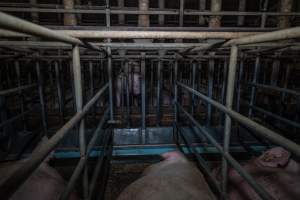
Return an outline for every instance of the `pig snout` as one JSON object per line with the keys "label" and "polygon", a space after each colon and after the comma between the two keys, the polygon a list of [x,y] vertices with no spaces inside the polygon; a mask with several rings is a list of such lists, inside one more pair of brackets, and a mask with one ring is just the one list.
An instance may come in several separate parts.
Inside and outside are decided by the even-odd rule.
{"label": "pig snout", "polygon": [[[243,164],[243,168],[255,179],[257,183],[267,191],[274,199],[278,199],[293,200],[299,199],[300,195],[299,189],[300,185],[300,168],[298,163],[290,158],[290,153],[284,149],[280,147],[276,147],[263,153],[262,155]],[[256,193],[248,184],[232,167],[229,171],[229,200],[259,200],[261,199]]]}
{"label": "pig snout", "polygon": [[194,200],[214,200],[215,198],[213,194],[209,188],[202,175],[195,165],[188,161],[181,153],[177,152],[170,152],[162,155],[164,160],[160,162],[150,166],[145,170],[141,178],[136,181],[126,188],[119,196],[118,200],[164,200],[166,199],[183,200],[189,199]]}

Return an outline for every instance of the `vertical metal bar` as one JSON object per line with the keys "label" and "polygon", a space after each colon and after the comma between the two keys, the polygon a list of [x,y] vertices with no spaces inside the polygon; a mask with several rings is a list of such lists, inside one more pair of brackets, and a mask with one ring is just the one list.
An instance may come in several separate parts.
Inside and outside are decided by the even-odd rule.
{"label": "vertical metal bar", "polygon": [[[164,25],[165,17],[164,15],[159,15],[158,18],[159,25],[162,26]],[[158,1],[159,7],[159,9],[162,10],[165,8],[165,0],[160,0]]]}
{"label": "vertical metal bar", "polygon": [[145,59],[146,53],[142,52],[141,55],[142,58],[141,63],[141,104],[142,110],[141,108],[142,116],[142,144],[145,144],[146,142],[146,88],[145,83],[146,61]]}
{"label": "vertical metal bar", "polygon": [[[33,23],[38,23],[39,21],[39,14],[36,12],[32,12],[31,14],[31,18]],[[37,0],[31,0],[29,1],[31,5],[33,5],[37,4]]]}
{"label": "vertical metal bar", "polygon": [[261,28],[264,28],[266,23],[266,19],[267,17],[266,13],[268,9],[268,4],[269,0],[264,0],[264,4],[262,5],[262,9],[261,9],[263,13],[261,17]]}
{"label": "vertical metal bar", "polygon": [[[73,49],[72,53],[73,53],[72,57],[73,61],[73,68],[74,86],[75,92],[76,106],[77,112],[82,112],[83,104],[83,96],[81,70],[80,58],[79,47],[74,45]],[[86,156],[86,152],[85,131],[85,127],[84,120],[83,118],[80,122],[79,127],[79,142],[80,154],[81,158]],[[88,195],[88,180],[87,167],[85,167],[83,176],[83,193],[84,199],[89,196]]]}
{"label": "vertical metal bar", "polygon": [[[17,77],[17,83],[18,87],[21,87],[22,83],[21,76],[20,64],[19,61],[15,61],[14,63]],[[24,97],[23,92],[21,89],[18,93],[21,103],[21,113],[24,113],[25,111],[25,95]],[[23,127],[23,131],[26,130],[27,126],[25,118],[25,116],[22,116]]]}
{"label": "vertical metal bar", "polygon": [[[288,13],[292,11],[294,0],[280,0],[280,2],[279,11],[284,14],[284,13]],[[283,28],[287,28],[291,26],[290,17],[288,16],[279,16],[278,19],[278,28],[283,29]]]}
{"label": "vertical metal bar", "polygon": [[109,98],[110,114],[110,120],[113,120],[114,118],[114,114],[113,103],[114,105],[113,98],[113,93],[112,76],[112,63],[111,48],[109,47],[107,48],[108,58],[108,74],[109,90]]}
{"label": "vertical metal bar", "polygon": [[154,96],[153,98],[154,94],[154,88],[153,90],[154,86],[154,61],[151,61],[151,65],[150,68],[151,66],[150,74],[151,72],[150,83],[150,92],[151,90],[150,96],[151,94],[150,99],[151,103],[151,107],[154,107],[154,100],[153,102]]}
{"label": "vertical metal bar", "polygon": [[[119,14],[118,16],[118,20],[120,25],[124,25],[125,23],[125,15],[123,14]],[[121,10],[124,9],[125,3],[124,5],[124,0],[118,0],[118,6]]]}
{"label": "vertical metal bar", "polygon": [[56,79],[57,93],[58,97],[59,111],[61,119],[61,123],[64,124],[64,113],[63,115],[64,110],[62,90],[61,84],[60,71],[59,66],[57,61],[54,62],[55,72]]}
{"label": "vertical metal bar", "polygon": [[[253,84],[251,91],[250,105],[249,107],[248,116],[249,118],[252,117],[253,113],[252,105],[253,107],[255,103],[256,89],[256,88]],[[257,56],[256,59],[255,63],[255,67],[253,76],[253,80],[252,83],[255,84],[257,83],[257,81],[260,69],[260,56]]]}
{"label": "vertical metal bar", "polygon": [[129,94],[130,96],[129,81],[130,75],[128,62],[125,62],[125,68],[126,80],[126,84],[125,82],[126,86],[125,85],[126,89],[126,116],[127,126],[129,129],[130,125],[130,98]]}
{"label": "vertical metal bar", "polygon": [[183,27],[184,19],[184,3],[185,1],[184,0],[180,0],[180,10],[179,15],[180,13],[179,18],[179,26],[182,27]]}
{"label": "vertical metal bar", "polygon": [[47,117],[45,104],[44,93],[44,87],[43,76],[41,72],[40,65],[39,61],[36,61],[36,70],[38,82],[38,86],[39,94],[41,109],[42,121],[43,125],[44,135],[48,136],[47,135],[48,125],[47,121]]}
{"label": "vertical metal bar", "polygon": [[244,62],[243,55],[241,55],[241,58],[239,71],[238,82],[237,96],[237,100],[236,109],[238,113],[240,110],[240,105],[241,93],[242,79],[244,68]]}
{"label": "vertical metal bar", "polygon": [[[138,20],[138,26],[141,27],[149,27],[150,25],[150,20],[149,15],[139,15]],[[139,10],[142,11],[148,11],[149,9],[149,0],[139,0]]]}
{"label": "vertical metal bar", "polygon": [[[239,0],[239,9],[238,7],[239,12],[244,12],[246,9],[246,0]],[[246,16],[238,16],[238,20],[237,24],[238,26],[242,26],[244,25],[245,17]]]}
{"label": "vertical metal bar", "polygon": [[[214,28],[219,28],[221,25],[221,16],[211,16],[209,23],[209,27]],[[222,0],[211,0],[211,12],[220,12],[221,10],[222,4]]]}
{"label": "vertical metal bar", "polygon": [[173,102],[174,106],[174,123],[175,121],[173,128],[174,129],[173,134],[173,138],[174,136],[175,143],[178,143],[178,135],[177,130],[178,116],[179,118],[178,113],[178,109],[177,105],[178,99],[178,87],[177,83],[178,75],[178,60],[179,59],[175,58],[174,71],[174,83],[173,81],[174,89],[174,98]]}
{"label": "vertical metal bar", "polygon": [[[64,25],[71,26],[75,26],[77,23],[75,14],[71,13],[71,14],[69,13],[65,13],[64,16]],[[64,9],[71,10],[73,10],[75,5],[74,0],[63,0]]]}
{"label": "vertical metal bar", "polygon": [[[192,64],[192,88],[195,89],[196,81],[196,68],[197,64],[198,63],[194,62]],[[195,108],[195,95],[194,93],[192,94],[191,103],[192,101],[191,106],[191,115],[194,116]]]}
{"label": "vertical metal bar", "polygon": [[[93,98],[94,94],[94,66],[92,61],[90,61],[88,62],[89,66],[89,71],[90,83],[89,81],[90,85],[90,99]],[[96,123],[96,103],[93,109],[92,116],[93,114],[93,122]]]}
{"label": "vertical metal bar", "polygon": [[281,61],[277,58],[273,60],[272,68],[271,79],[271,83],[269,83],[273,86],[276,86],[278,82],[279,74],[280,62]]}
{"label": "vertical metal bar", "polygon": [[161,116],[160,112],[161,96],[161,87],[162,89],[161,82],[161,75],[162,61],[159,57],[157,69],[157,108],[156,106],[157,110],[157,121],[156,123],[158,127],[160,124],[160,114]]}
{"label": "vertical metal bar", "polygon": [[[233,100],[234,92],[234,88],[236,72],[237,62],[238,50],[237,46],[232,46],[231,49],[230,59],[228,75],[227,79],[226,100],[226,108],[231,109],[232,109]],[[224,145],[223,149],[225,154],[229,153],[230,140],[231,132],[231,120],[230,116],[226,114],[225,118],[224,135]],[[228,169],[228,165],[227,161],[223,156],[222,163],[222,190],[223,196],[225,196],[226,198],[227,192],[227,187],[228,173],[227,175]]]}
{"label": "vertical metal bar", "polygon": [[[206,7],[206,0],[199,0],[199,10],[201,11],[205,11]],[[205,16],[199,16],[199,25],[205,25]]]}
{"label": "vertical metal bar", "polygon": [[[213,58],[211,58],[209,59],[208,78],[208,96],[209,98],[213,98],[213,92],[214,76],[214,68],[215,62]],[[206,120],[207,126],[211,126],[212,109],[212,105],[208,103],[207,108],[207,122]],[[212,52],[214,53],[210,53],[211,57],[212,56],[216,53]]]}

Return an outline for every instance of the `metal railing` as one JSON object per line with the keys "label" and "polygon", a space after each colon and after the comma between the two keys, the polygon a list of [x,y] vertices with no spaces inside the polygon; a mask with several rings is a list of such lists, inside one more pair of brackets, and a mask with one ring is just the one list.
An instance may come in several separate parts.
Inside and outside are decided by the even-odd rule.
{"label": "metal railing", "polygon": [[[213,146],[217,148],[222,156],[222,179],[221,188],[217,187],[217,191],[220,191],[221,197],[226,199],[228,183],[228,163],[243,177],[262,199],[274,199],[271,195],[255,181],[230,154],[229,150],[232,127],[232,120],[235,120],[251,130],[258,135],[267,139],[278,145],[282,146],[294,154],[295,156],[300,157],[300,146],[294,142],[267,128],[240,114],[232,109],[234,94],[238,53],[238,45],[261,43],[262,42],[283,40],[289,38],[296,38],[300,37],[299,27],[294,28],[257,35],[231,40],[221,46],[230,46],[231,48],[229,68],[227,76],[226,95],[226,101],[225,106],[200,92],[182,83],[177,81],[178,59],[175,62],[174,70],[175,78],[174,94],[175,125],[178,124],[179,111],[181,111],[200,131]],[[210,104],[225,114],[224,131],[224,136],[223,147],[199,124],[199,122],[178,103],[178,87],[181,87],[207,103]],[[203,159],[200,158],[200,165],[203,164]],[[204,169],[207,169],[207,166],[203,166]],[[217,182],[212,185],[217,185]],[[183,134],[182,137],[186,137]]]}
{"label": "metal railing", "polygon": [[[111,142],[111,131],[103,131],[107,123],[108,116],[111,111],[110,109],[106,109],[88,145],[86,147],[85,134],[85,129],[84,118],[86,115],[109,87],[109,83],[107,83],[90,99],[86,105],[83,105],[83,101],[81,71],[79,46],[102,52],[102,49],[91,44],[80,40],[76,38],[65,35],[26,21],[8,15],[0,12],[0,26],[3,28],[29,34],[43,38],[67,43],[73,45],[72,52],[73,61],[72,65],[76,106],[77,111],[75,115],[65,124],[46,142],[35,150],[22,166],[14,170],[10,176],[0,182],[0,189],[1,198],[5,199],[9,199],[34,171],[47,156],[52,151],[53,151],[62,140],[75,126],[79,124],[79,139],[80,159],[67,185],[66,189],[60,199],[68,199],[69,194],[73,189],[76,181],[83,170],[83,191],[85,199],[91,199],[93,194],[90,188],[95,188],[95,180],[98,176],[101,168],[104,157],[108,157],[109,151],[107,149]],[[90,184],[88,182],[88,173],[86,165],[87,160],[92,149],[95,144],[97,139],[100,135],[104,138],[102,146],[103,150],[99,158],[98,167],[94,172],[92,180]],[[36,86],[35,83],[34,85],[22,86],[9,90],[1,91],[0,95],[7,95],[13,92],[19,92]],[[39,85],[39,91],[42,101],[43,95],[40,76],[42,75],[38,63],[36,66]],[[25,116],[23,112],[20,116]]]}

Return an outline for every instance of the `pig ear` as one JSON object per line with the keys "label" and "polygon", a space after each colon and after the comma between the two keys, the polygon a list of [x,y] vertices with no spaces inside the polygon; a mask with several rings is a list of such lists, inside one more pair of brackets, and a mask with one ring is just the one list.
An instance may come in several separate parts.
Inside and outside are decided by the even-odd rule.
{"label": "pig ear", "polygon": [[287,151],[281,147],[276,147],[269,150],[264,153],[257,159],[259,163],[263,166],[270,167],[283,167],[287,165],[289,161],[290,155],[291,155],[290,152]]}
{"label": "pig ear", "polygon": [[175,151],[173,152],[168,152],[161,155],[165,160],[172,160],[176,158],[180,158],[184,156],[179,152]]}

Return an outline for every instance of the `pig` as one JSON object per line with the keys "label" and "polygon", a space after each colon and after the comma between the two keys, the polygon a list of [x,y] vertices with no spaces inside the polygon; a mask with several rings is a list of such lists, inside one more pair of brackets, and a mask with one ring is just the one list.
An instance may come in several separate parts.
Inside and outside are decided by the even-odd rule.
{"label": "pig", "polygon": [[158,163],[152,165],[145,169],[141,178],[136,181],[130,185],[119,195],[118,200],[187,200],[185,199],[194,200],[214,200],[216,199],[214,195],[211,191],[204,178],[200,171],[179,152],[169,152],[162,155],[164,160]]}
{"label": "pig", "polygon": [[[251,160],[247,162],[242,165],[245,170],[256,180],[258,184],[262,186],[274,199],[279,200],[294,200],[299,199],[300,195],[300,165],[294,160],[290,158],[290,153],[281,147],[276,147],[267,151],[260,156]],[[238,173],[235,169],[230,168],[228,173],[229,183],[229,193],[228,195],[230,200],[258,200],[262,199],[259,196]]]}
{"label": "pig", "polygon": [[[10,200],[33,200],[31,199],[40,200],[59,200],[60,196],[66,188],[66,182],[56,170],[48,164],[50,157],[47,157],[40,165],[23,184],[19,188],[11,197]],[[0,166],[0,182],[8,176],[16,169],[22,166],[27,159],[25,159],[13,162],[2,163]],[[69,197],[70,200],[79,200],[79,198],[76,193],[77,192],[72,192]]]}
{"label": "pig", "polygon": [[133,63],[133,70],[127,75],[126,73],[122,72],[118,76],[116,82],[116,103],[117,107],[120,107],[121,105],[121,101],[122,95],[126,93],[126,80],[128,80],[128,84],[129,92],[133,97],[133,99],[135,106],[138,106],[138,100],[140,96],[141,92],[141,87],[140,80],[141,76],[140,71],[140,67],[137,63]]}

